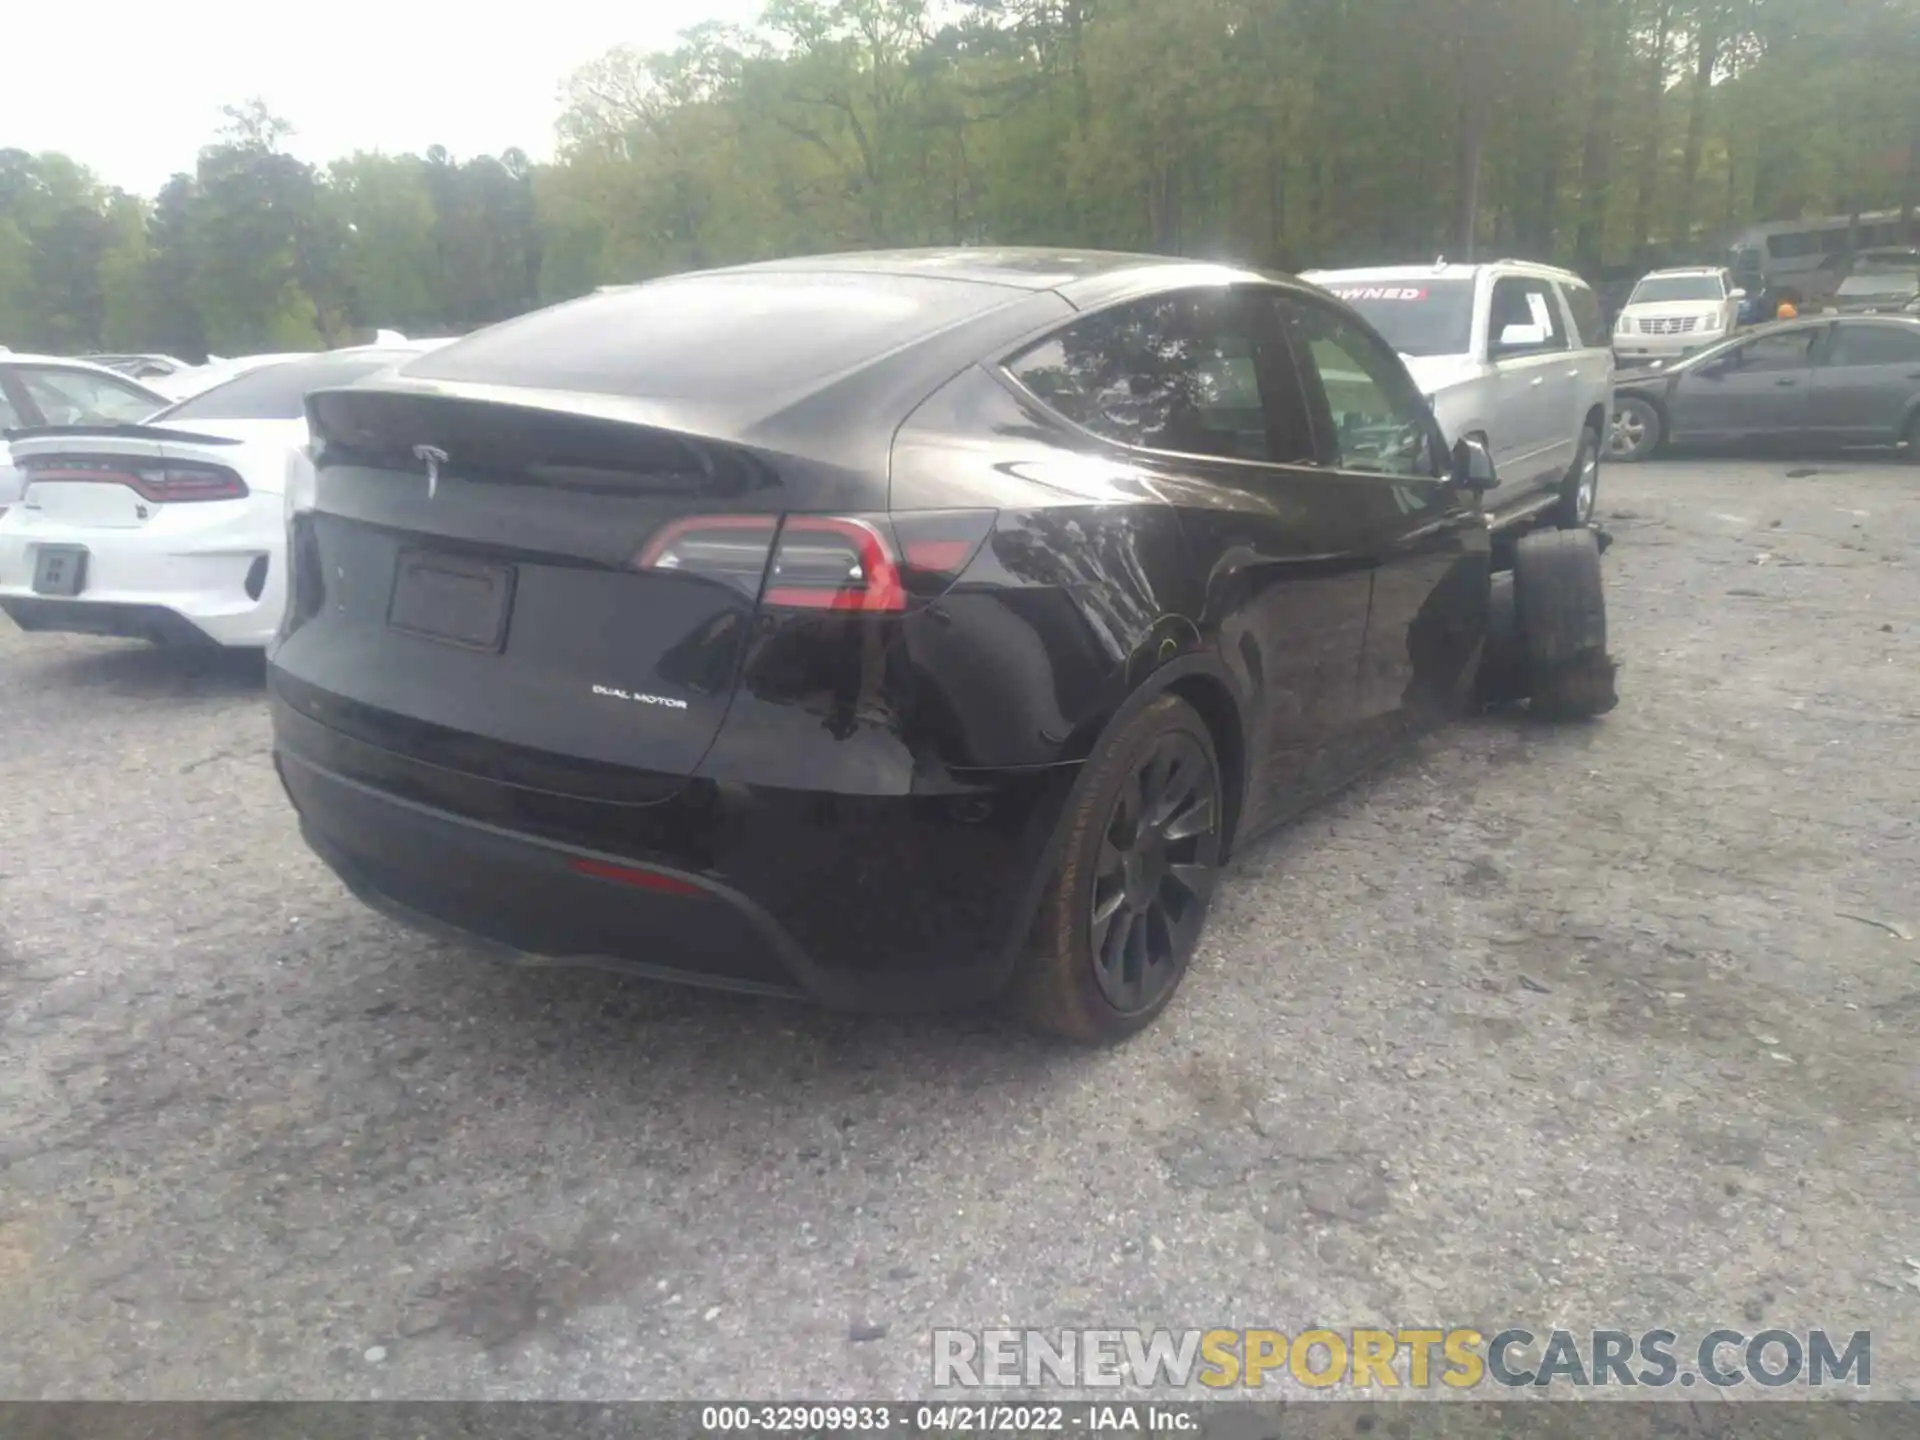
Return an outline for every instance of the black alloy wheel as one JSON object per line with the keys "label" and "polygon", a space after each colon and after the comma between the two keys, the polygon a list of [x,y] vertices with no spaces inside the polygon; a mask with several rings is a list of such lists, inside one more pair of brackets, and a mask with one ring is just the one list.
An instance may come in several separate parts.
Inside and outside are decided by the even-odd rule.
{"label": "black alloy wheel", "polygon": [[1222,772],[1212,734],[1195,709],[1176,696],[1162,695],[1125,721],[1091,761],[1062,820],[1062,855],[1034,923],[1032,948],[1007,997],[1030,1024],[1064,1038],[1095,1044],[1119,1041],[1146,1027],[1171,1001],[1197,948],[1224,857],[1226,832]]}
{"label": "black alloy wheel", "polygon": [[1089,942],[1097,984],[1117,1013],[1130,1016],[1155,1008],[1177,982],[1196,943],[1216,880],[1220,846],[1218,780],[1212,760],[1192,736],[1175,731],[1162,736],[1119,788],[1100,847],[1089,909]]}

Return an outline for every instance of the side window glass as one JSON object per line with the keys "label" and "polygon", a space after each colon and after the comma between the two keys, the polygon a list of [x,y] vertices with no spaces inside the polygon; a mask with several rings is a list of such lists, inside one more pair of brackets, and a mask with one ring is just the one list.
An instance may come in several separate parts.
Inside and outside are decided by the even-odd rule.
{"label": "side window glass", "polygon": [[1889,326],[1843,323],[1839,328],[1826,363],[1830,367],[1920,364],[1920,334]]}
{"label": "side window glass", "polygon": [[1815,329],[1803,329],[1762,337],[1751,342],[1734,353],[1735,367],[1742,372],[1764,372],[1806,369],[1811,363],[1811,351],[1819,332]]}
{"label": "side window glass", "polygon": [[1505,277],[1496,280],[1492,291],[1490,335],[1492,353],[1496,359],[1567,349],[1565,329],[1552,299],[1549,282],[1523,277]]}
{"label": "side window glass", "polygon": [[1573,317],[1580,345],[1584,348],[1608,348],[1609,336],[1598,298],[1591,289],[1584,285],[1569,283],[1561,287],[1569,311]]}
{"label": "side window glass", "polygon": [[1307,439],[1271,425],[1263,397],[1254,307],[1236,292],[1222,290],[1169,295],[1100,312],[1073,324],[1008,362],[1009,371],[1056,412],[1092,433],[1131,446],[1174,453],[1254,461],[1281,462],[1308,459],[1312,449]]}
{"label": "side window glass", "polygon": [[20,427],[21,421],[17,411],[4,388],[0,388],[0,431]]}
{"label": "side window glass", "polygon": [[1295,302],[1286,305],[1287,321],[1295,353],[1309,366],[1324,395],[1332,426],[1330,464],[1339,469],[1429,479],[1439,472],[1429,411],[1396,359],[1334,311]]}

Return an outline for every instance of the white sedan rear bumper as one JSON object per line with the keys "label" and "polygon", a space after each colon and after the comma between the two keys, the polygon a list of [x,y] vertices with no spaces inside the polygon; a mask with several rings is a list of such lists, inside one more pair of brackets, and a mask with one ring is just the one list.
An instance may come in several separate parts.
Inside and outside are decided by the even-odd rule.
{"label": "white sedan rear bumper", "polygon": [[[152,520],[139,528],[100,526],[52,519],[30,507],[15,507],[0,519],[0,607],[24,629],[146,637],[162,643],[192,643],[196,638],[222,646],[264,647],[274,635],[285,607],[286,587],[283,504],[280,495],[255,492],[241,499],[158,506]],[[34,589],[39,552],[46,546],[77,546],[86,549],[84,582],[78,595],[46,595]]]}

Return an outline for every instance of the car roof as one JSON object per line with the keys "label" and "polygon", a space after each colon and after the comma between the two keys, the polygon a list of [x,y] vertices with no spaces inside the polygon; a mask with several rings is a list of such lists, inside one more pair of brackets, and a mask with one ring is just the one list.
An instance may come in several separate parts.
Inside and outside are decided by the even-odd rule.
{"label": "car roof", "polygon": [[[932,393],[976,364],[987,363],[1071,321],[1077,311],[1182,288],[1241,283],[1298,287],[1290,277],[1203,260],[1087,249],[948,247],[802,256],[665,276],[643,283],[611,287],[489,327],[355,387],[457,404],[503,404],[676,432],[868,473],[885,473],[895,430]],[[346,415],[356,403],[323,388],[310,404],[323,426],[330,409]]]}
{"label": "car roof", "polygon": [[1664,277],[1673,277],[1718,276],[1721,272],[1722,267],[1712,266],[1695,266],[1693,267],[1672,267],[1650,271],[1641,277],[1641,280]]}
{"label": "car roof", "polygon": [[1148,273],[1171,282],[1178,271],[1214,272],[1235,267],[1181,257],[1128,252],[1056,247],[973,247],[961,246],[842,252],[770,260],[664,278],[687,279],[702,275],[773,273],[861,274],[939,279],[1033,291],[1054,290],[1069,292],[1078,284],[1105,280],[1120,274]]}
{"label": "car roof", "polygon": [[[900,375],[924,365],[931,386],[1019,338],[1096,304],[1193,285],[1241,282],[1297,283],[1244,268],[1193,259],[1074,249],[951,247],[810,255],[671,275],[638,284],[610,287],[479,331],[404,369],[401,379],[530,395],[593,397],[596,409],[625,401],[673,407],[684,422],[698,410],[734,434],[876,367]],[[965,334],[980,347],[949,363]]]}

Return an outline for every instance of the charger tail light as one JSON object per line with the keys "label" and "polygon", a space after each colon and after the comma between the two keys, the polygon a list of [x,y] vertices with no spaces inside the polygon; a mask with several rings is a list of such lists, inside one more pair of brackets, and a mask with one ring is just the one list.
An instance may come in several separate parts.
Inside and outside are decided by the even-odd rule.
{"label": "charger tail light", "polygon": [[996,511],[949,511],[887,516],[692,516],[671,522],[655,535],[635,559],[635,569],[693,575],[726,584],[770,607],[868,613],[899,613],[913,600],[939,596],[965,570],[993,527]]}
{"label": "charger tail light", "polygon": [[21,466],[28,486],[38,483],[96,483],[122,485],[150,502],[168,504],[245,498],[250,491],[238,473],[226,467],[205,462],[161,458],[61,456],[27,458]]}

